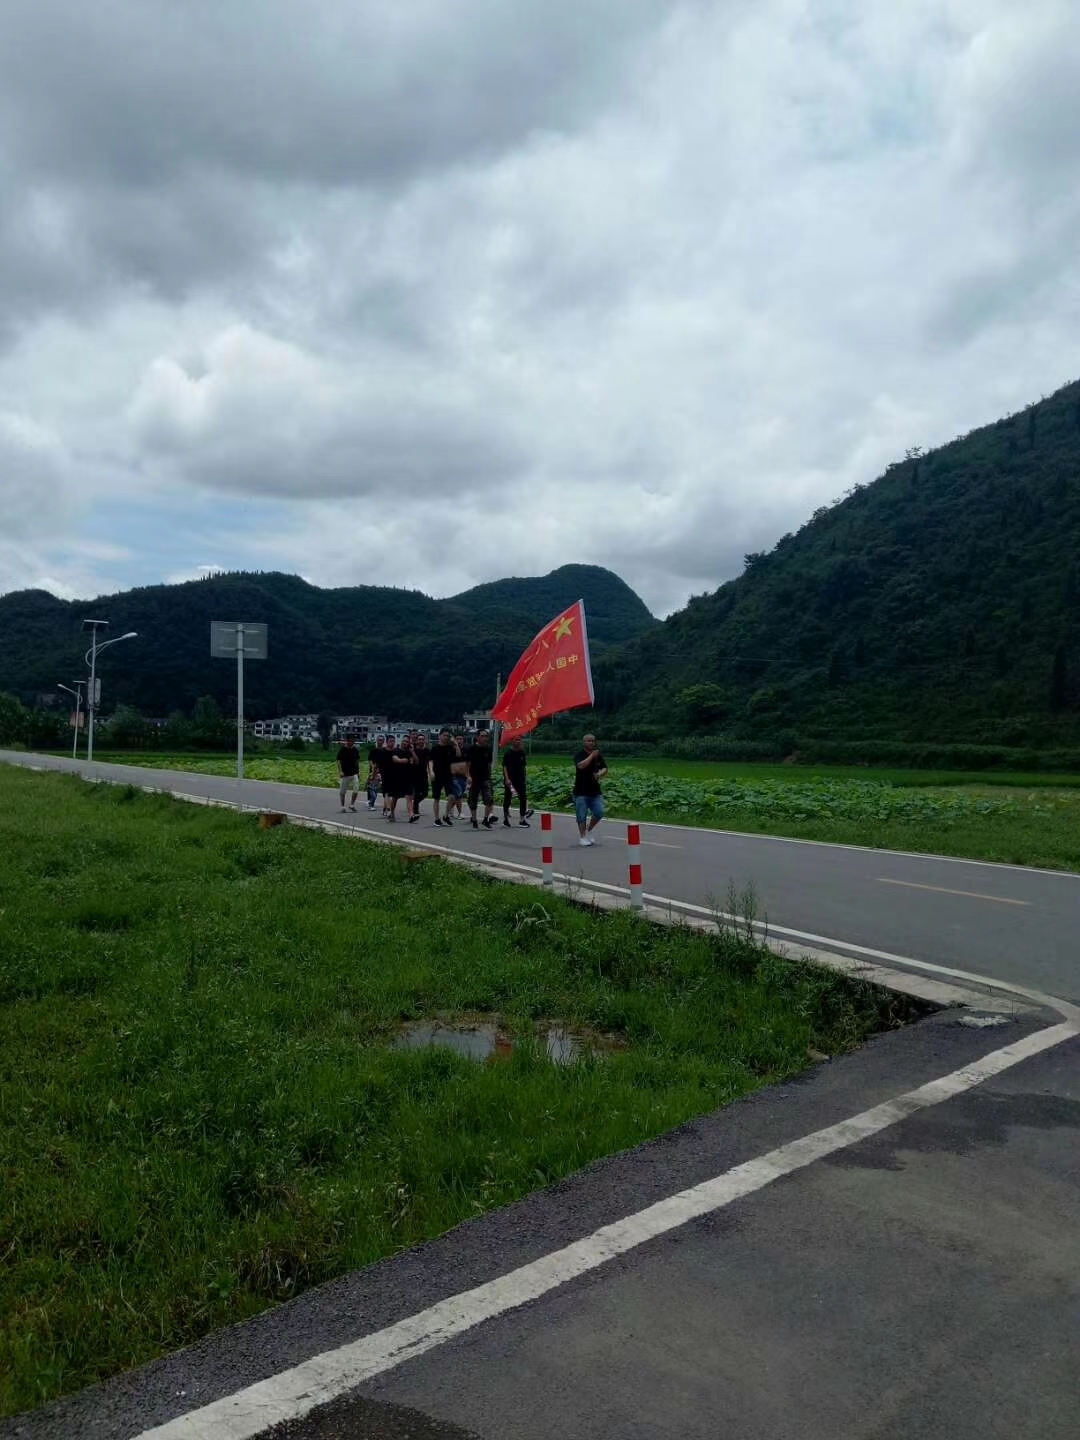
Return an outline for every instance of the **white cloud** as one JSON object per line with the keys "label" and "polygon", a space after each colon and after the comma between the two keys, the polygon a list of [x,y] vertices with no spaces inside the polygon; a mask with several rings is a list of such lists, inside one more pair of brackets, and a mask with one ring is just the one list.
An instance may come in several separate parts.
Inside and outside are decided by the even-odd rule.
{"label": "white cloud", "polygon": [[[231,43],[232,10],[206,2],[183,15],[160,3],[48,7],[11,0],[0,23],[0,57],[0,116],[9,139],[0,181],[20,202],[0,214],[0,286],[8,294],[9,349],[0,355],[0,393],[60,446],[57,476],[77,474],[80,494],[197,510],[199,525],[171,528],[159,573],[191,575],[206,559],[215,506],[255,505],[256,529],[239,530],[225,563],[273,563],[333,584],[379,580],[448,593],[499,574],[536,572],[569,560],[610,564],[662,611],[738,572],[743,554],[768,544],[914,444],[936,444],[1054,388],[1078,373],[1080,17],[1065,0],[916,0],[892,8],[839,0],[763,0],[762,4],[595,0],[564,10],[479,0],[454,10],[423,0],[372,11],[334,2],[310,13],[265,0],[245,8],[245,47]],[[89,538],[64,479],[36,569],[69,583],[47,540]],[[0,588],[26,572],[0,560]],[[14,482],[24,528],[28,485]]]}

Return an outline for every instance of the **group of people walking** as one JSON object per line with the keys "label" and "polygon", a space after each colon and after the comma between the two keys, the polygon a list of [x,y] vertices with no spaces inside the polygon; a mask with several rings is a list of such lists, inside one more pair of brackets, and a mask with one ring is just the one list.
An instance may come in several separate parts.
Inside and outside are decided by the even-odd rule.
{"label": "group of people walking", "polygon": [[[493,769],[495,758],[490,731],[480,730],[469,745],[463,734],[454,735],[445,728],[431,745],[423,732],[411,732],[402,737],[378,736],[367,753],[366,796],[369,810],[374,810],[381,796],[383,817],[396,823],[398,804],[404,800],[408,823],[419,822],[423,801],[431,796],[435,826],[453,826],[455,819],[463,823],[466,803],[472,828],[492,828],[496,823]],[[581,846],[593,845],[591,832],[603,817],[604,809],[600,782],[607,768],[593,735],[586,735],[583,748],[575,757],[574,799]],[[520,738],[514,738],[502,753],[502,826],[511,828],[510,812],[516,801],[518,826],[528,827],[533,811],[528,802],[527,757]],[[352,736],[347,736],[337,755],[340,811],[356,811],[361,785],[362,754]]]}

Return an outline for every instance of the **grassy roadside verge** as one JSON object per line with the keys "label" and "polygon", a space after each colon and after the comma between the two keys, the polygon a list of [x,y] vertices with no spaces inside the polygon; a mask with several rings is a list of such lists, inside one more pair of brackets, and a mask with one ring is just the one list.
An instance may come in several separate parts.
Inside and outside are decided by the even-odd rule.
{"label": "grassy roadside verge", "polygon": [[[611,816],[814,840],[1080,871],[1080,789],[988,785],[984,776],[972,777],[972,784],[912,785],[912,772],[881,773],[863,769],[842,776],[779,766],[725,766],[696,762],[613,761],[605,787]],[[251,778],[330,787],[336,784],[333,760],[256,758],[247,767]],[[571,766],[538,759],[530,767],[530,792],[535,804],[562,810],[570,809]],[[225,775],[233,773],[233,760],[225,757],[128,757],[126,762]],[[668,772],[664,767],[695,768],[696,779]]]}
{"label": "grassy roadside verge", "polygon": [[[778,958],[732,935],[711,938],[651,927],[625,914],[594,914],[434,862],[406,864],[398,852],[295,829],[258,830],[252,817],[0,766],[0,1156],[0,1414],[20,1411],[167,1351],[349,1269],[408,1246],[807,1065],[812,1049],[833,1055],[911,1014],[902,1000]],[[390,1048],[403,1021],[455,1013],[496,1014],[521,1041],[508,1058],[484,1066],[445,1050],[409,1051]],[[545,1017],[617,1038],[613,1052],[557,1068],[530,1036]]]}

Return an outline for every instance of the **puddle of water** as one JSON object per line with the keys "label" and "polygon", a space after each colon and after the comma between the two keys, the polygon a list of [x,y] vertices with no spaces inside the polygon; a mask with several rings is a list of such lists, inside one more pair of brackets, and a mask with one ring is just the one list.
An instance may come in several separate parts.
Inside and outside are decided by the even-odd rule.
{"label": "puddle of water", "polygon": [[[444,1047],[481,1062],[508,1057],[515,1047],[515,1040],[493,1024],[455,1025],[436,1023],[412,1025],[401,1032],[393,1043],[393,1048],[410,1050],[437,1047]],[[585,1055],[598,1052],[601,1048],[600,1040],[573,1033],[564,1027],[548,1026],[537,1030],[537,1037],[544,1045],[549,1058],[555,1065],[569,1065]]]}

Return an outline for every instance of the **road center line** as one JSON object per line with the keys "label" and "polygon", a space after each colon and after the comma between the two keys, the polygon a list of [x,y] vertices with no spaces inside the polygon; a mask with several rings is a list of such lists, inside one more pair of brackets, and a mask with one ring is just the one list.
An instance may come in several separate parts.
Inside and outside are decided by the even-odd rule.
{"label": "road center line", "polygon": [[878,1133],[917,1112],[965,1092],[1021,1062],[1077,1036],[1079,1030],[1069,1022],[1042,1029],[967,1066],[838,1123],[798,1139],[659,1202],[496,1279],[438,1303],[391,1326],[314,1357],[294,1367],[142,1433],[136,1440],[251,1440],[276,1424],[300,1417],[349,1390],[490,1320],[539,1298],[619,1256],[756,1191],[827,1156]]}
{"label": "road center line", "polygon": [[658,842],[650,840],[644,840],[640,843],[644,845],[659,848],[679,849],[680,850],[684,848],[683,846],[675,845],[662,842]]}
{"label": "road center line", "polygon": [[1021,900],[931,885],[883,877],[876,877],[878,882],[887,884],[972,898],[993,902],[1026,907],[1031,903]]}

